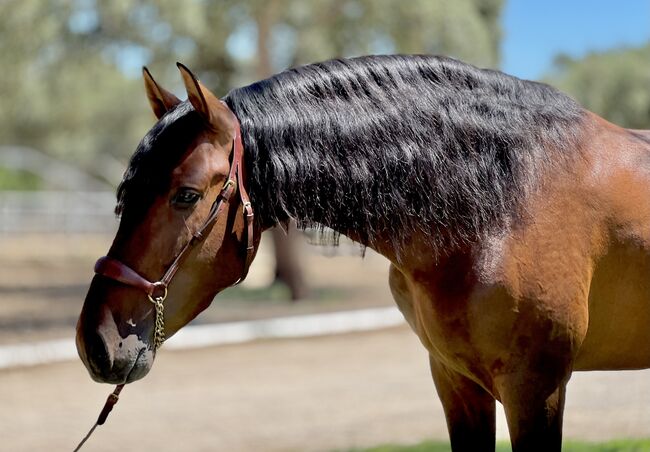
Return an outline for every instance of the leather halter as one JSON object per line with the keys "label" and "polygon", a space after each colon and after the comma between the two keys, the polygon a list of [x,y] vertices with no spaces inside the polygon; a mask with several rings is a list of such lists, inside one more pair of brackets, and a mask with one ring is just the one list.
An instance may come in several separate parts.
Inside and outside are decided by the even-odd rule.
{"label": "leather halter", "polygon": [[146,293],[149,299],[156,306],[156,322],[154,334],[155,348],[157,350],[165,339],[164,332],[163,302],[167,295],[167,289],[180,266],[185,255],[205,238],[204,232],[214,224],[229,201],[236,187],[242,204],[246,225],[247,248],[243,274],[235,284],[239,284],[246,277],[254,255],[254,243],[253,226],[254,214],[247,191],[244,186],[242,173],[243,163],[243,147],[239,122],[233,113],[235,134],[233,141],[232,161],[228,177],[221,190],[211,207],[208,217],[188,242],[184,246],[159,280],[153,283],[122,262],[109,256],[104,256],[98,259],[94,268],[95,273],[141,290]]}

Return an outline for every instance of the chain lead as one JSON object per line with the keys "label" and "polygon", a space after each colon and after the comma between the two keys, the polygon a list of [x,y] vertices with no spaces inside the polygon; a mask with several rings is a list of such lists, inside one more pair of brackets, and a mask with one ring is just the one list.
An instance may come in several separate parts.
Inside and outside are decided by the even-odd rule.
{"label": "chain lead", "polygon": [[162,345],[165,340],[164,319],[164,303],[163,305],[164,297],[157,297],[151,300],[155,307],[155,319],[154,340],[154,344],[155,350],[158,350]]}

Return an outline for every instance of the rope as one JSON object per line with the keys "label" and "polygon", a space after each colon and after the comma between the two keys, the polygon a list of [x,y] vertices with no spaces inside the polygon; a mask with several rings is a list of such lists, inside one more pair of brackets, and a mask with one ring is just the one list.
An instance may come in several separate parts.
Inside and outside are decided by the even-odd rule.
{"label": "rope", "polygon": [[77,446],[74,450],[73,452],[78,452],[85,443],[87,441],[94,431],[99,424],[96,422],[86,435]]}
{"label": "rope", "polygon": [[118,384],[115,389],[108,397],[101,412],[100,413],[97,420],[90,430],[77,446],[73,452],[78,452],[92,434],[98,425],[103,425],[112,409],[119,399],[119,395],[125,385],[126,384]]}

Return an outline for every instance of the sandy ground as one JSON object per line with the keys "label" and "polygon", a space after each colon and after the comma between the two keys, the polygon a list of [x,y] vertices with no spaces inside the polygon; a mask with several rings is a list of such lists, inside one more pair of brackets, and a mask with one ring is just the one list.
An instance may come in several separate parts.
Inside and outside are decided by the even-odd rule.
{"label": "sandy ground", "polygon": [[[389,443],[410,443],[429,438],[446,439],[444,417],[428,374],[425,353],[412,333],[405,327],[375,332],[296,340],[280,340],[179,352],[162,351],[151,373],[142,381],[126,387],[118,404],[106,424],[98,429],[87,445],[87,451],[156,450],[161,451],[327,451]],[[92,424],[111,387],[91,382],[80,362],[66,363],[0,372],[0,451],[70,450]],[[597,440],[620,437],[650,437],[650,371],[575,374],[570,384],[565,421],[565,437]],[[505,435],[501,418],[500,437]]]}

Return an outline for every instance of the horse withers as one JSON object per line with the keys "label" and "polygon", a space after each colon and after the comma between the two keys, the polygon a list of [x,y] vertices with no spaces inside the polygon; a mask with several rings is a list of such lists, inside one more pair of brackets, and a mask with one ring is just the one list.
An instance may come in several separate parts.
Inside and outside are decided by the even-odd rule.
{"label": "horse withers", "polygon": [[495,399],[504,404],[513,450],[560,450],[565,388],[573,370],[641,369],[650,365],[650,133],[620,128],[583,109],[573,100],[547,85],[526,81],[442,57],[418,56],[375,56],[325,62],[292,69],[228,94],[221,102],[184,67],[179,65],[189,98],[183,102],[161,87],[145,72],[146,93],[158,119],[133,156],[118,191],[119,229],[107,257],[99,262],[78,323],[77,342],[79,353],[94,380],[124,384],[143,377],[151,367],[157,346],[206,308],[217,294],[244,277],[263,230],[294,218],[301,227],[328,227],[378,251],[390,260],[389,283],[398,306],[428,352],[433,378],[445,412],[453,450],[495,450]]}

